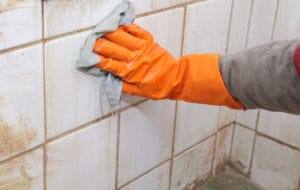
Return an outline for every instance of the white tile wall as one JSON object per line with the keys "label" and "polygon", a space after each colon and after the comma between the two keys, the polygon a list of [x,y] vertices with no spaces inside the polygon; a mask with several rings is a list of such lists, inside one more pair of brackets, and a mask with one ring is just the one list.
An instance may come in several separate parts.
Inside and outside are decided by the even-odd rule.
{"label": "white tile wall", "polygon": [[52,137],[77,127],[101,116],[107,105],[100,101],[100,81],[98,78],[84,74],[76,69],[76,60],[79,54],[79,50],[85,38],[89,32],[85,32],[48,42],[45,47],[46,81],[46,92],[48,137]]}
{"label": "white tile wall", "polygon": [[121,190],[168,190],[169,186],[169,176],[170,166],[170,162],[168,162],[160,166],[152,171],[137,179],[131,183],[120,189]]}
{"label": "white tile wall", "polygon": [[184,46],[185,50],[185,54],[188,53],[196,53],[211,52],[224,53],[226,49],[227,36],[229,27],[230,16],[231,8],[231,0],[211,0],[207,1],[201,2],[188,6],[187,15]]}
{"label": "white tile wall", "polygon": [[236,168],[245,173],[246,173],[250,170],[249,169],[252,153],[254,138],[254,132],[252,131],[236,125],[234,133],[234,137],[233,141],[231,157],[231,161],[234,165]]}
{"label": "white tile wall", "polygon": [[211,175],[211,170],[212,162],[215,137],[212,137],[184,153],[180,155],[174,159],[173,168],[172,179],[171,190],[181,190],[185,188],[188,189],[193,189],[193,187],[196,183],[200,183],[207,179]]}
{"label": "white tile wall", "polygon": [[223,168],[227,163],[229,160],[231,144],[233,132],[233,125],[231,125],[227,127],[218,132],[217,137],[217,141],[215,153],[214,164],[214,168],[215,172],[218,172],[223,169]]}
{"label": "white tile wall", "polygon": [[220,128],[225,126],[233,122],[234,122],[235,118],[236,111],[226,107],[221,107],[220,110],[219,120],[218,124],[218,128]]}
{"label": "white tile wall", "polygon": [[193,145],[207,137],[217,131],[219,111],[219,107],[215,106],[208,106],[196,104],[184,103],[180,102],[178,105],[177,118],[176,125],[175,148],[175,155],[187,148]]}
{"label": "white tile wall", "polygon": [[42,35],[42,16],[41,1],[36,0],[16,1],[9,0],[5,0],[0,2],[0,50],[11,47],[41,39]]}
{"label": "white tile wall", "polygon": [[175,107],[175,102],[167,101],[149,101],[134,108],[128,110],[121,114],[119,160],[119,187],[129,181],[171,157],[172,137],[174,123]]}
{"label": "white tile wall", "polygon": [[279,6],[277,20],[275,27],[274,38],[275,40],[288,39],[292,39],[298,37],[300,37],[300,12],[299,14],[300,1],[290,0],[280,0],[279,2]]}
{"label": "white tile wall", "polygon": [[134,3],[137,13],[138,14],[144,13],[146,12],[153,11],[159,9],[165,8],[176,5],[180,4],[185,2],[185,0],[148,0],[144,1],[138,0],[132,0],[130,1]]}
{"label": "white tile wall", "polygon": [[43,151],[41,148],[34,151],[30,152],[1,164],[0,165],[0,190],[43,190]]}
{"label": "white tile wall", "polygon": [[109,118],[80,131],[74,133],[68,136],[48,144],[47,149],[47,189],[64,190],[69,189],[76,190],[80,190],[84,189],[93,190],[103,189],[108,190],[113,190],[115,183],[115,174],[117,139],[117,118]]}
{"label": "white tile wall", "polygon": [[258,110],[249,110],[245,111],[237,111],[236,114],[236,122],[240,123],[241,124],[245,125],[251,128],[255,129],[257,120],[258,112]]}
{"label": "white tile wall", "polygon": [[254,2],[252,15],[251,18],[248,43],[248,48],[251,47],[266,43],[271,41],[274,23],[275,20],[276,10],[278,0],[255,0]]}
{"label": "white tile wall", "polygon": [[231,24],[228,45],[228,53],[231,53],[239,51],[245,48],[247,36],[248,26],[250,16],[252,0],[236,0],[238,1],[234,1]]}
{"label": "white tile wall", "polygon": [[280,140],[287,143],[288,144],[296,146],[300,148],[300,116],[290,115],[292,114],[281,113],[277,113],[266,111],[262,111],[260,117],[259,121],[258,130],[263,133]]}
{"label": "white tile wall", "polygon": [[48,0],[44,2],[45,26],[45,36],[47,37],[56,35],[77,30],[85,28],[96,25],[99,21],[109,14],[122,0],[112,0],[108,1],[104,0],[92,0],[88,1],[80,0]]}
{"label": "white tile wall", "polygon": [[44,125],[43,76],[42,49],[42,45],[37,45],[31,47],[0,55],[0,134],[0,160],[2,160],[37,145],[42,143],[44,139]]}
{"label": "white tile wall", "polygon": [[277,143],[262,137],[258,137],[256,143],[255,153],[254,158],[253,165],[251,173],[251,179],[262,186],[263,188],[273,190],[288,190],[299,189],[300,185],[299,181],[300,173],[300,152],[296,151]]}

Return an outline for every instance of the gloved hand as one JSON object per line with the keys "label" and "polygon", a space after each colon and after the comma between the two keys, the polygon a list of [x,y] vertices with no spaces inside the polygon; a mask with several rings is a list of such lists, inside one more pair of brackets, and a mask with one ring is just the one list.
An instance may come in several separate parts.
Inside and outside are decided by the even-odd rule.
{"label": "gloved hand", "polygon": [[104,36],[104,38],[98,39],[94,47],[94,52],[100,55],[101,63],[96,66],[119,77],[123,80],[123,92],[133,95],[147,97],[153,99],[166,99],[185,100],[183,101],[215,105],[225,105],[232,108],[239,109],[243,108],[242,104],[231,97],[224,85],[219,69],[218,63],[219,59],[219,55],[215,54],[191,55],[185,56],[177,60],[164,49],[155,42],[151,34],[135,24],[131,24],[120,27],[115,31]]}

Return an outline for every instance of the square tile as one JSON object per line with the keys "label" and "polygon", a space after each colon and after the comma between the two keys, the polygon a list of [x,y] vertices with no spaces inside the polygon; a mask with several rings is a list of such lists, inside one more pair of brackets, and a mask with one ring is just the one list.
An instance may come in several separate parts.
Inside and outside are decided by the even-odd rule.
{"label": "square tile", "polygon": [[266,43],[271,41],[273,28],[276,14],[276,9],[278,0],[256,0],[255,2],[254,0],[253,11],[251,17],[248,42],[248,48]]}
{"label": "square tile", "polygon": [[194,186],[200,183],[202,183],[211,176],[212,163],[215,140],[215,137],[212,137],[197,145],[191,149],[178,156],[174,160],[173,167],[171,190],[193,189]]}
{"label": "square tile", "polygon": [[49,0],[44,2],[45,26],[45,36],[48,37],[65,33],[93,26],[97,24],[102,19],[110,13],[122,0],[109,0],[111,1],[103,0],[90,0],[92,1],[76,0]]}
{"label": "square tile", "polygon": [[209,136],[217,131],[219,112],[219,107],[215,106],[210,106],[195,104],[179,102],[178,104],[177,117],[176,125],[175,146],[175,155],[187,148],[193,145]]}
{"label": "square tile", "polygon": [[250,17],[251,7],[253,0],[238,0],[233,2],[233,9],[231,22],[230,27],[230,31],[228,45],[228,53],[231,53],[239,51],[244,49],[246,45],[247,33],[248,29],[248,25]]}
{"label": "square tile", "polygon": [[217,173],[223,170],[226,165],[229,161],[230,152],[231,148],[232,137],[233,133],[233,125],[231,125],[219,131],[217,135],[217,138],[214,162],[214,172]]}
{"label": "square tile", "polygon": [[168,190],[169,186],[169,176],[170,166],[170,162],[168,162],[139,178],[122,188],[119,190]]}
{"label": "square tile", "polygon": [[219,120],[218,124],[218,128],[224,127],[225,126],[235,121],[235,117],[236,111],[232,109],[225,107],[221,107],[220,110]]}
{"label": "square tile", "polygon": [[253,129],[255,129],[258,115],[258,111],[260,110],[249,110],[245,111],[237,111],[236,114],[236,122],[240,123],[240,124],[244,125]]}
{"label": "square tile", "polygon": [[43,77],[42,46],[41,45],[37,45],[31,47],[3,54],[0,55],[0,160],[2,160],[40,144],[44,141],[44,124]]}
{"label": "square tile", "polygon": [[300,12],[299,14],[300,1],[290,0],[285,0],[283,1],[279,1],[279,5],[278,12],[277,21],[275,26],[274,37],[275,40],[283,40],[295,38],[300,37]]}
{"label": "square tile", "polygon": [[90,190],[98,190],[99,188],[107,190],[113,190],[115,183],[116,160],[117,136],[117,118],[109,118],[100,122],[55,141],[47,145],[47,189],[64,190],[68,189],[77,190],[87,189]]}
{"label": "square tile", "polygon": [[131,0],[131,2],[133,2],[135,6],[137,14],[145,13],[147,12],[156,10],[165,8],[176,5],[180,4],[185,2],[185,0],[148,0],[144,1],[138,0]]}
{"label": "square tile", "polygon": [[278,113],[266,111],[261,111],[260,117],[259,119],[258,130],[263,133],[267,135],[282,141],[288,144],[299,147],[300,149],[300,116],[283,113]]}
{"label": "square tile", "polygon": [[13,0],[5,0],[0,2],[0,50],[27,43],[38,40],[42,38],[42,16],[41,1],[36,0],[16,1],[18,0],[11,1]]}
{"label": "square tile", "polygon": [[48,137],[50,138],[58,135],[82,125],[99,117],[106,111],[107,114],[107,105],[104,105],[105,101],[100,101],[101,98],[100,93],[100,86],[101,82],[99,78],[91,76],[81,72],[76,69],[76,60],[78,57],[81,46],[89,32],[82,33],[51,41],[45,44],[45,63],[46,93]]}
{"label": "square tile", "polygon": [[251,179],[257,183],[261,186],[266,189],[275,190],[294,190],[299,189],[300,185],[300,152],[294,150],[270,140],[262,137],[257,137],[253,165],[251,173]]}
{"label": "square tile", "polygon": [[173,132],[175,109],[175,102],[171,101],[148,101],[121,113],[120,136],[119,159],[119,186],[123,185],[129,181],[171,157],[171,152]]}
{"label": "square tile", "polygon": [[231,160],[230,160],[235,167],[236,168],[241,171],[241,172],[246,173],[250,170],[249,169],[252,153],[255,133],[252,131],[244,128],[238,125],[235,126],[235,127],[233,143],[232,145]]}
{"label": "square tile", "polygon": [[0,164],[0,190],[43,190],[43,151],[41,148],[30,152],[12,159]]}
{"label": "square tile", "polygon": [[210,0],[193,4],[188,6],[186,21],[185,40],[184,45],[184,49],[185,53],[194,53],[213,52],[224,53],[226,49],[227,37],[229,26],[231,7],[232,0]]}

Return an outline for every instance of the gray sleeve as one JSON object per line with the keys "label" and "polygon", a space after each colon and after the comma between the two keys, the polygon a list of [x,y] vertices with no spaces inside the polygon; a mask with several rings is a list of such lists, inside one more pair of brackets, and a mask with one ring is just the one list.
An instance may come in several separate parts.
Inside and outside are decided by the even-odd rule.
{"label": "gray sleeve", "polygon": [[220,68],[224,82],[230,94],[245,105],[246,109],[253,109],[260,108],[272,111],[277,111],[295,114],[300,114],[300,78],[296,71],[296,67],[293,60],[295,49],[300,42],[299,38],[298,40],[288,41],[279,41],[255,47],[238,53],[221,56]]}

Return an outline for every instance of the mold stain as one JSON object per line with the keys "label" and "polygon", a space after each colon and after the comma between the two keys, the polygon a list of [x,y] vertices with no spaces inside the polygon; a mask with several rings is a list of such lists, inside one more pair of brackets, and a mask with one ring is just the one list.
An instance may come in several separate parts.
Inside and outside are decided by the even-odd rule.
{"label": "mold stain", "polygon": [[22,8],[23,7],[24,9],[25,0],[8,0],[4,1],[0,1],[0,14],[5,12],[13,10],[18,8]]}
{"label": "mold stain", "polygon": [[17,131],[15,128],[8,126],[5,122],[0,119],[0,157],[4,156],[8,156],[14,153],[20,152],[26,150],[37,135],[36,131],[32,130],[27,127],[27,122],[25,119],[21,118],[19,120],[20,127],[23,129]]}

